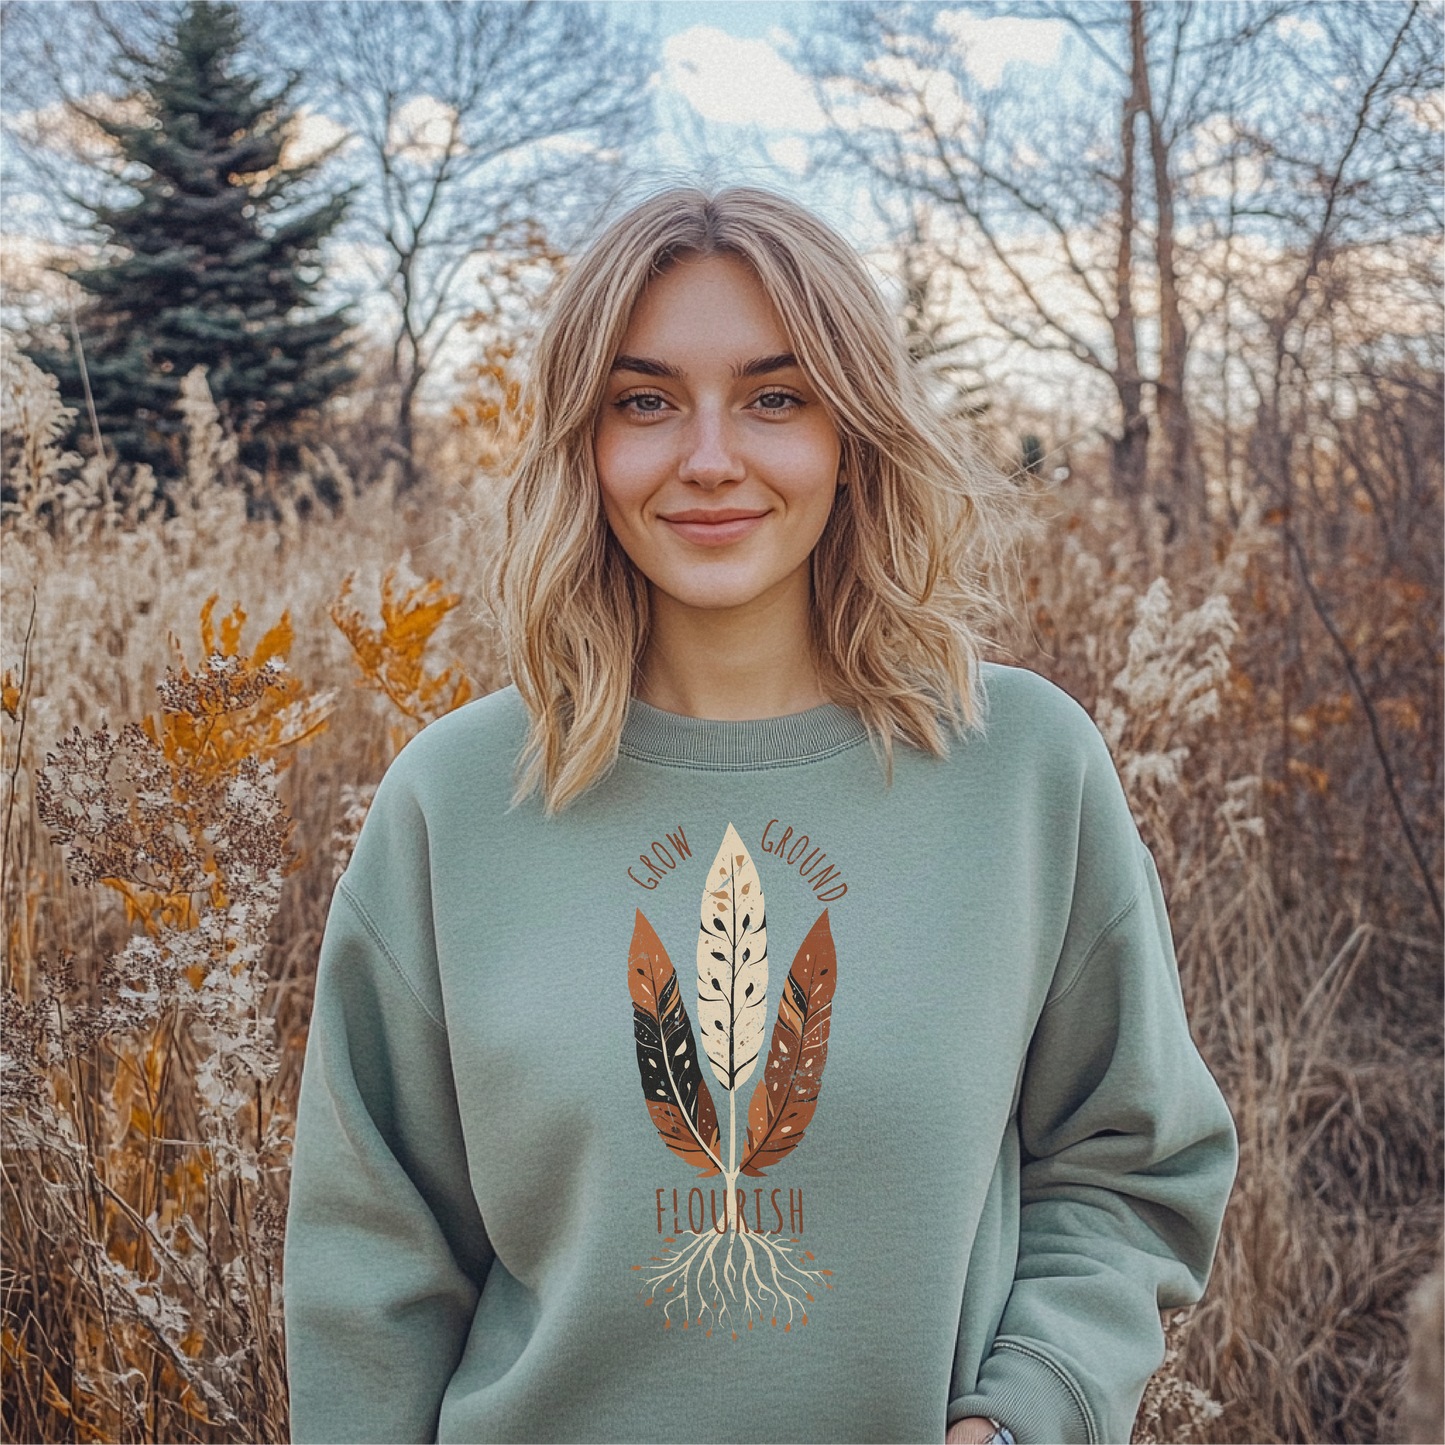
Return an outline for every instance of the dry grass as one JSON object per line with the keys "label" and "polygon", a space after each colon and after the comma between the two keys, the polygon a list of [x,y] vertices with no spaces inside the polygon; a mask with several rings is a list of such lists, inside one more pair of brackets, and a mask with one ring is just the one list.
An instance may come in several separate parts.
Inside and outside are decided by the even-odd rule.
{"label": "dry grass", "polygon": [[[1378,1441],[1392,1439],[1407,1350],[1405,1316],[1408,1293],[1438,1257],[1443,1188],[1439,927],[1424,889],[1398,860],[1406,852],[1381,783],[1382,768],[1322,636],[1292,691],[1275,686],[1284,608],[1271,533],[1246,514],[1232,540],[1193,558],[1181,550],[1170,560],[1175,594],[1194,603],[1170,614],[1149,587],[1148,543],[1110,504],[1094,501],[1066,512],[1048,532],[1026,580],[1031,631],[1015,650],[1090,706],[1110,739],[1140,824],[1167,881],[1183,984],[1196,1039],[1230,1101],[1241,1135],[1241,1164],[1208,1297],[1173,1333],[1179,1356],[1147,1396],[1141,1427],[1162,1394],[1163,1408],[1140,1439],[1228,1441]],[[1349,633],[1387,681],[1382,710],[1404,723],[1388,734],[1398,772],[1429,779],[1439,710],[1437,618],[1409,602],[1418,586],[1402,568],[1355,592]],[[1439,840],[1439,792],[1417,790],[1419,834]],[[1224,1407],[1215,1419],[1176,1389],[1178,1375]]]}
{"label": "dry grass", "polygon": [[433,533],[422,508],[400,513],[380,491],[345,496],[341,517],[306,521],[309,478],[288,478],[277,521],[249,522],[239,494],[205,482],[224,465],[224,440],[198,386],[189,417],[192,479],[172,518],[131,516],[97,484],[94,505],[59,507],[55,494],[66,470],[44,434],[45,399],[32,390],[20,415],[42,423],[7,477],[19,497],[4,529],[5,1099],[3,1342],[6,1440],[286,1440],[288,1433],[279,1276],[291,1123],[306,1032],[312,973],[333,880],[352,844],[369,789],[399,746],[431,716],[500,681],[477,597],[412,575],[412,565],[475,584],[486,510],[467,488],[435,489],[448,521]]}
{"label": "dry grass", "polygon": [[[6,455],[17,503],[4,528],[6,1006],[3,1325],[5,1440],[283,1440],[288,1438],[278,1302],[279,1225],[314,961],[332,886],[376,780],[406,735],[460,698],[504,681],[480,592],[492,500],[465,466],[440,462],[427,489],[399,513],[385,488],[347,489],[338,517],[317,505],[302,474],[279,488],[279,520],[248,521],[236,496],[207,483],[225,460],[198,391],[190,420],[194,483],[168,521],[94,477],[78,502],[59,505],[74,464],[45,451],[44,404],[19,381],[15,408],[36,434]],[[1441,1240],[1439,927],[1393,833],[1368,732],[1346,702],[1320,635],[1281,688],[1278,659],[1286,622],[1275,532],[1249,515],[1216,547],[1169,555],[1167,587],[1156,585],[1161,553],[1135,521],[1078,486],[1026,557],[1018,656],[1072,690],[1101,722],[1170,890],[1183,980],[1198,1041],[1229,1096],[1241,1129],[1242,1165],[1209,1298],[1170,1330],[1171,1359],[1145,1401],[1141,1441],[1389,1439],[1405,1358],[1405,1302]],[[1408,611],[1412,575],[1399,565],[1343,619],[1376,679],[1400,775],[1428,777],[1439,721],[1437,641]],[[173,855],[165,877],[136,863],[136,842],[169,828]],[[1430,784],[1407,797],[1422,836],[1439,838],[1438,790]],[[97,734],[151,718],[102,768]],[[249,632],[218,625],[236,601],[252,613]],[[73,831],[69,857],[50,835]]]}

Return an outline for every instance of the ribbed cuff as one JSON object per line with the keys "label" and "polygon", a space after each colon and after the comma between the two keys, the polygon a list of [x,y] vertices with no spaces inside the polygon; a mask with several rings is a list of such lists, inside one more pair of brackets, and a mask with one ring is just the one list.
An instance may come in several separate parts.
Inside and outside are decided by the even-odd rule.
{"label": "ribbed cuff", "polygon": [[1097,1445],[1100,1439],[1094,1417],[1082,1390],[1067,1372],[1031,1342],[1002,1336],[981,1369],[975,1392],[949,1402],[948,1423],[973,1416],[994,1417],[1007,1427],[1020,1445]]}

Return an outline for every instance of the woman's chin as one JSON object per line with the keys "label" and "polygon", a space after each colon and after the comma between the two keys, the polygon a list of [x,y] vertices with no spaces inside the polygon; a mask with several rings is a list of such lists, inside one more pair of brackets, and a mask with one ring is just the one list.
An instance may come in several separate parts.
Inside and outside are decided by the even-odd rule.
{"label": "woman's chin", "polygon": [[703,578],[691,577],[677,585],[669,585],[666,579],[649,581],[655,608],[671,611],[678,616],[689,613],[707,614],[715,620],[724,616],[764,610],[770,611],[782,605],[797,591],[805,607],[811,593],[806,574],[800,587],[791,575],[780,579],[742,576]]}

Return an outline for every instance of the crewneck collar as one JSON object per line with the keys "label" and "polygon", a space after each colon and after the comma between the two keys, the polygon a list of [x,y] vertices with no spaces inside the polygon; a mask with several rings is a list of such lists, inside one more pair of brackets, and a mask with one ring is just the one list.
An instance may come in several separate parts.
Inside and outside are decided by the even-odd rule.
{"label": "crewneck collar", "polygon": [[796,714],[755,720],[729,721],[696,718],[667,712],[634,698],[630,702],[619,748],[623,755],[643,761],[703,770],[729,771],[799,765],[820,760],[854,746],[866,738],[867,731],[857,712],[829,703]]}

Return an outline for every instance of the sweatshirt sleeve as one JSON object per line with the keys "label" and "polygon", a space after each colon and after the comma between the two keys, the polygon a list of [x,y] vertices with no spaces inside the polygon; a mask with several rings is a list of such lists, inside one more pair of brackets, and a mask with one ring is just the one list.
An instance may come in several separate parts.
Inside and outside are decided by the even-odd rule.
{"label": "sweatshirt sleeve", "polygon": [[1120,794],[1107,808],[1114,840],[1133,849],[1136,885],[1074,951],[1068,947],[1028,1051],[1017,1114],[1021,1153],[1019,1249],[1011,1293],[975,1385],[949,1402],[948,1421],[976,1415],[997,1417],[1023,1445],[1029,1442],[1127,1442],[1145,1384],[1164,1356],[1159,1310],[1191,1304],[1203,1294],[1235,1168],[1235,1134],[1228,1110],[1189,1034],[1160,884],[1152,861],[1134,831]]}
{"label": "sweatshirt sleeve", "polygon": [[347,873],[336,890],[323,942],[299,1103],[285,1251],[284,1292],[293,1441],[435,1441],[443,1393],[461,1357],[492,1253],[472,1190],[453,1082],[431,932],[424,821],[413,801],[383,783]]}

